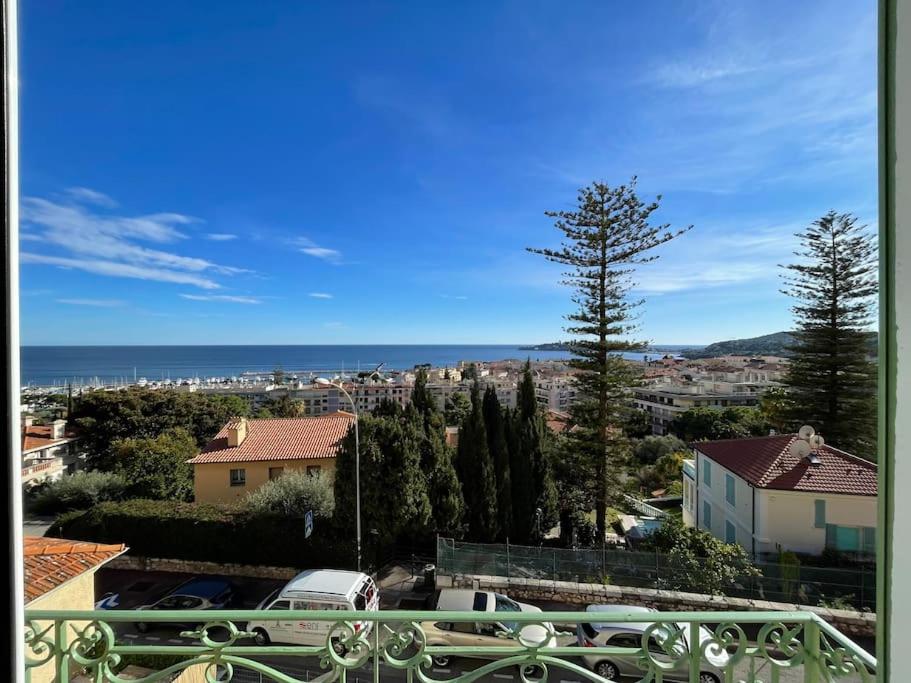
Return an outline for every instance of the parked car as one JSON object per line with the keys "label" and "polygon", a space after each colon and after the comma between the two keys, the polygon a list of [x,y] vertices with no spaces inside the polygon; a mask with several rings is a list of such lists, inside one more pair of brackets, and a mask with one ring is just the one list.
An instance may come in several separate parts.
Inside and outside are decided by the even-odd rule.
{"label": "parked car", "polygon": [[[229,605],[234,593],[234,585],[225,579],[208,578],[194,578],[179,586],[164,597],[151,604],[140,606],[138,610],[187,610],[198,611],[224,609]],[[168,624],[194,627],[206,621],[202,614],[199,620],[194,619],[184,622]],[[145,633],[149,628],[150,624],[146,622],[137,622],[136,626],[139,631]],[[165,622],[153,622],[158,625]]]}
{"label": "parked car", "polygon": [[[259,620],[248,622],[246,630],[255,633],[255,642],[260,645],[277,642],[306,645],[324,645],[334,622],[326,621],[310,621],[281,618],[281,612],[293,610],[377,611],[379,607],[379,592],[372,578],[360,572],[323,569],[303,572],[263,600],[256,609],[276,612],[276,620]],[[355,628],[369,633],[373,625],[365,622],[354,622]]]}
{"label": "parked car", "polygon": [[[655,623],[649,621],[649,615],[658,610],[639,606],[609,605],[590,605],[585,609],[596,619],[598,613],[642,613],[643,622],[588,622],[579,624],[577,631],[578,644],[583,648],[612,646],[641,649],[644,632]],[[689,659],[686,655],[691,649],[689,624],[669,623],[660,626],[652,633],[648,645],[651,655],[655,660],[664,662],[679,661],[678,666],[671,670],[663,670],[663,681],[689,682]],[[608,680],[618,680],[627,676],[639,678],[644,672],[640,664],[640,655],[596,655],[583,655],[584,664],[600,676]],[[724,669],[729,661],[729,655],[722,647],[711,645],[705,648],[699,679],[700,683],[720,683],[724,678]],[[661,646],[678,630],[682,630],[682,640],[678,640],[673,647],[675,655],[670,657]],[[709,630],[700,625],[700,641],[698,647],[713,637]]]}
{"label": "parked car", "polygon": [[[426,621],[421,625],[429,645],[439,645],[484,647],[515,646],[517,636],[520,631],[523,641],[546,647],[555,647],[558,643],[557,635],[552,624],[546,622],[521,626],[517,622],[509,620],[509,615],[521,612],[541,613],[541,608],[515,601],[499,593],[466,589],[441,589],[433,595],[427,605],[429,609],[440,611],[473,611],[488,614],[487,621],[461,622]],[[441,667],[449,666],[451,659],[450,655],[433,655],[434,664]],[[478,657],[496,657],[491,655]]]}

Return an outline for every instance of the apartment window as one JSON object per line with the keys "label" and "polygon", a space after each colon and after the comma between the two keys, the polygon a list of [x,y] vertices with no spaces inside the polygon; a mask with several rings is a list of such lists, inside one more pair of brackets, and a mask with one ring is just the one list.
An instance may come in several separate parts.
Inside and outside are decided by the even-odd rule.
{"label": "apartment window", "polygon": [[734,524],[730,521],[726,519],[725,526],[725,542],[729,544],[736,543],[736,529]]}
{"label": "apartment window", "polygon": [[230,486],[245,486],[246,480],[246,473],[245,469],[230,469]]}
{"label": "apartment window", "polygon": [[703,481],[706,486],[711,486],[711,464],[707,459],[703,459]]}
{"label": "apartment window", "polygon": [[270,467],[268,474],[269,480],[273,480],[278,478],[283,475],[284,467]]}
{"label": "apartment window", "polygon": [[732,506],[736,505],[735,500],[735,481],[733,476],[729,474],[726,474],[725,481],[725,496],[726,502]]}
{"label": "apartment window", "polygon": [[826,528],[826,500],[814,500],[814,524],[815,528]]}
{"label": "apartment window", "polygon": [[703,521],[705,528],[710,529],[712,525],[711,516],[712,508],[711,510],[711,505],[708,501],[704,501],[703,506]]}
{"label": "apartment window", "polygon": [[321,466],[317,465],[313,466],[306,466],[306,474],[309,476],[314,476],[318,475],[321,471]]}

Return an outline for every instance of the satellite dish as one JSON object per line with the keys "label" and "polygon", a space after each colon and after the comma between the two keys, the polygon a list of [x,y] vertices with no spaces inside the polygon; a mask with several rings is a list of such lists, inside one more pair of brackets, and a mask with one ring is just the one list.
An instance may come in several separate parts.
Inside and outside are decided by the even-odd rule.
{"label": "satellite dish", "polygon": [[790,445],[790,452],[792,456],[798,459],[804,458],[810,454],[812,450],[810,444],[806,441],[801,439],[797,439]]}
{"label": "satellite dish", "polygon": [[805,425],[800,428],[798,432],[798,436],[800,439],[807,440],[811,438],[815,433],[813,426]]}
{"label": "satellite dish", "polygon": [[824,439],[821,435],[817,434],[812,436],[808,440],[811,447],[815,450],[819,449],[823,447],[825,443]]}

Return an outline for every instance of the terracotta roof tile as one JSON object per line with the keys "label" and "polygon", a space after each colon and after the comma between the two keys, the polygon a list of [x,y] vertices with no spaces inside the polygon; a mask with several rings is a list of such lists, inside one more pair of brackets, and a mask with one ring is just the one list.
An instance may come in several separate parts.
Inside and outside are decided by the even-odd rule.
{"label": "terracotta roof tile", "polygon": [[260,461],[267,460],[291,460],[335,457],[338,448],[354,420],[354,415],[338,411],[329,415],[301,418],[247,419],[246,438],[236,447],[228,447],[228,431],[235,422],[228,422],[196,457],[188,461],[193,464]]}
{"label": "terracotta roof tile", "polygon": [[869,496],[877,496],[877,465],[863,459],[827,445],[817,451],[820,463],[812,466],[805,458],[798,458],[791,454],[790,445],[799,437],[791,434],[756,438],[723,440],[692,443],[692,447],[707,457],[759,488]]}
{"label": "terracotta roof tile", "polygon": [[58,443],[75,438],[77,436],[71,431],[66,431],[62,439],[54,439],[51,437],[52,431],[52,426],[48,425],[32,425],[22,429],[22,451],[25,452],[38,448],[46,448]]}
{"label": "terracotta roof tile", "polygon": [[25,536],[24,541],[25,598],[28,603],[87,571],[93,569],[125,552],[126,546],[122,544],[102,544],[41,537]]}

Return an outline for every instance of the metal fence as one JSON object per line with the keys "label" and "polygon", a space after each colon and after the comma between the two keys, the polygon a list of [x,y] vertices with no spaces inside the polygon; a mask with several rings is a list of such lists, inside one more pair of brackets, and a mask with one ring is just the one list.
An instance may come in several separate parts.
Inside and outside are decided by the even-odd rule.
{"label": "metal fence", "polygon": [[[437,547],[437,573],[444,576],[460,575],[487,575],[511,578],[529,578],[586,583],[607,583],[615,585],[648,588],[666,588],[672,585],[675,578],[675,567],[667,554],[611,549],[572,549],[494,544],[465,543],[440,537]],[[876,609],[875,572],[841,568],[826,568],[765,562],[754,563],[762,576],[746,576],[724,591],[727,596],[788,603]]]}

